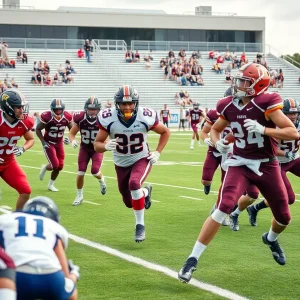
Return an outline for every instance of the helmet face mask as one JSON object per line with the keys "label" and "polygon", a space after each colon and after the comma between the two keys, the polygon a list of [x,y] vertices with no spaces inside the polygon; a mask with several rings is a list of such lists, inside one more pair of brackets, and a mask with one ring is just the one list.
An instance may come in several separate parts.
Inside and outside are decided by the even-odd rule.
{"label": "helmet face mask", "polygon": [[65,107],[65,105],[60,98],[53,99],[50,105],[51,112],[53,117],[59,120],[60,119],[61,119],[64,113]]}
{"label": "helmet face mask", "polygon": [[195,110],[199,110],[199,105],[201,105],[197,102],[195,103],[193,103],[193,109]]}
{"label": "helmet face mask", "polygon": [[96,119],[97,114],[98,114],[101,108],[101,104],[97,97],[92,96],[85,102],[84,109],[86,113],[86,117],[87,115],[88,120],[92,121]]}
{"label": "helmet face mask", "polygon": [[7,115],[15,120],[22,120],[26,119],[29,113],[29,104],[27,103],[23,94],[17,90],[13,89],[8,89],[0,95],[0,104],[1,108],[4,112]]}
{"label": "helmet face mask", "polygon": [[127,122],[134,117],[135,117],[138,111],[139,101],[139,97],[138,93],[133,87],[128,85],[123,85],[125,86],[120,87],[116,93],[114,97],[115,102],[115,106],[118,114],[123,120]]}

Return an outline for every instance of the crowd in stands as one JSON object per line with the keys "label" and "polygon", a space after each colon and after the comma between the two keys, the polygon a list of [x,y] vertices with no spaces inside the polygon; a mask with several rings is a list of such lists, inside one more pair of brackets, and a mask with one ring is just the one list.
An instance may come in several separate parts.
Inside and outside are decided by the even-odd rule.
{"label": "crowd in stands", "polygon": [[186,58],[186,53],[184,49],[181,49],[178,54],[177,59],[172,49],[169,52],[167,57],[163,57],[160,62],[160,66],[164,71],[165,76],[165,80],[169,79],[170,80],[178,82],[181,85],[185,86],[189,85],[194,86],[203,86],[204,82],[202,77],[203,71],[203,67],[199,64],[198,59],[201,58],[201,53],[194,51],[190,57],[191,58]]}
{"label": "crowd in stands", "polygon": [[37,62],[35,61],[34,63],[31,80],[32,83],[38,85],[45,85],[50,86],[58,84],[64,84],[73,83],[75,78],[71,75],[76,72],[69,60],[66,60],[65,65],[65,67],[61,64],[53,76],[53,78],[50,74],[50,67],[47,61],[42,62],[42,61]]}
{"label": "crowd in stands", "polygon": [[6,76],[4,80],[0,80],[0,93],[1,93],[8,89],[13,88],[18,88],[18,84],[16,82],[14,78],[9,78],[7,73]]}
{"label": "crowd in stands", "polygon": [[[136,49],[135,54],[133,51],[127,50],[125,54],[125,62],[128,63],[135,63],[140,62],[141,57],[139,51],[137,50]],[[147,70],[151,69],[151,61],[153,60],[152,51],[151,49],[148,54],[147,52],[144,56],[145,66]]]}
{"label": "crowd in stands", "polygon": [[22,61],[22,63],[26,63],[27,65],[28,61],[28,57],[26,52],[24,50],[23,53],[21,49],[19,49],[19,51],[17,53],[17,58],[16,56],[17,61],[20,61],[18,62]]}

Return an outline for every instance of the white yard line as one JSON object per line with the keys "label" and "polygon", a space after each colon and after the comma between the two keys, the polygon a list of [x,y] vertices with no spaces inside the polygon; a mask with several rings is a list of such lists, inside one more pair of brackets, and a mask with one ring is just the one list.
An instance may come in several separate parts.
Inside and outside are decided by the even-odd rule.
{"label": "white yard line", "polygon": [[200,201],[204,199],[197,198],[186,196],[180,196],[178,197],[187,199]]}
{"label": "white yard line", "polygon": [[159,200],[155,200],[151,199],[151,202],[154,202],[159,203],[160,201]]}
{"label": "white yard line", "polygon": [[91,201],[83,200],[83,203],[86,203],[98,206],[102,205],[100,203],[96,203]]}

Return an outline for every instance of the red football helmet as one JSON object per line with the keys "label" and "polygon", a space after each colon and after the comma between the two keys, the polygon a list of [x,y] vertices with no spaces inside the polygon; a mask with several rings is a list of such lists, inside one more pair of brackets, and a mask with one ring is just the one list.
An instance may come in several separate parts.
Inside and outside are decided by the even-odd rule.
{"label": "red football helmet", "polygon": [[255,63],[250,63],[242,66],[237,73],[235,77],[235,89],[244,92],[246,97],[256,96],[262,93],[267,90],[270,84],[270,75],[267,69],[263,65]]}

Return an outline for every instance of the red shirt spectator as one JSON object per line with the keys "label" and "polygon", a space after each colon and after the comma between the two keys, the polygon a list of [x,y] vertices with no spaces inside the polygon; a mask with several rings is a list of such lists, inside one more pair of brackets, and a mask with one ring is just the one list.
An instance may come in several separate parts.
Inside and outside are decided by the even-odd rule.
{"label": "red shirt spectator", "polygon": [[246,62],[246,57],[244,51],[241,56],[241,61]]}
{"label": "red shirt spectator", "polygon": [[82,48],[80,48],[77,53],[79,58],[83,58],[84,56],[84,52]]}
{"label": "red shirt spectator", "polygon": [[224,57],[220,56],[218,56],[217,59],[217,63],[224,63]]}
{"label": "red shirt spectator", "polygon": [[214,52],[212,49],[209,53],[209,59],[214,59]]}

